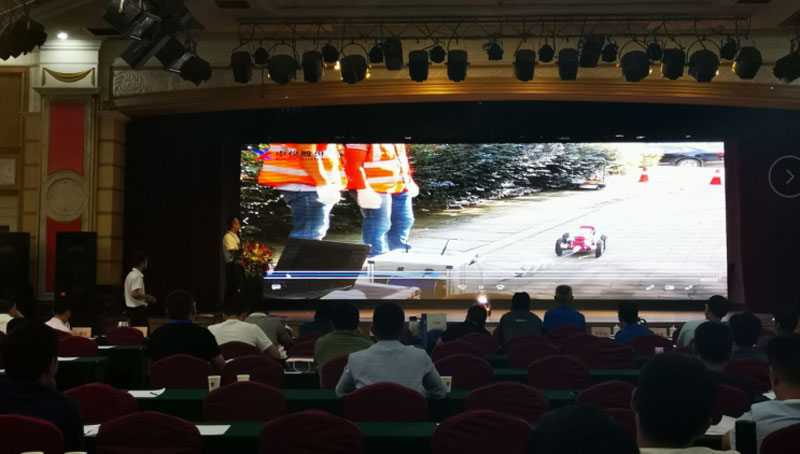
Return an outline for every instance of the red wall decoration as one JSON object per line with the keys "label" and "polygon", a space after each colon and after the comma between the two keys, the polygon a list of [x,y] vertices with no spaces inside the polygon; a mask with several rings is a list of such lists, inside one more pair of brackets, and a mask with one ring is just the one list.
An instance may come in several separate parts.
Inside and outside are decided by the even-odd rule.
{"label": "red wall decoration", "polygon": [[84,152],[85,104],[80,102],[54,102],[50,104],[49,137],[48,174],[63,170],[70,170],[83,175]]}

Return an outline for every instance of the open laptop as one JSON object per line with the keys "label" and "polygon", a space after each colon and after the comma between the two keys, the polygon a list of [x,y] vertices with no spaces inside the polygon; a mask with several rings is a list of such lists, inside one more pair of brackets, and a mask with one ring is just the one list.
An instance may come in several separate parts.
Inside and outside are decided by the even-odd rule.
{"label": "open laptop", "polygon": [[272,274],[265,277],[264,296],[268,298],[297,299],[315,299],[320,298],[335,290],[343,290],[352,288],[361,271],[370,249],[369,245],[362,244],[289,238]]}

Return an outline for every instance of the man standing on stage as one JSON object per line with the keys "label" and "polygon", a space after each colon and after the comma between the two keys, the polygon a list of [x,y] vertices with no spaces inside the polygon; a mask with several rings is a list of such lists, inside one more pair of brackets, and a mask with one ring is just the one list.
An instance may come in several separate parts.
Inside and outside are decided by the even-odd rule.
{"label": "man standing on stage", "polygon": [[399,249],[408,249],[408,236],[414,221],[412,198],[418,196],[419,190],[411,175],[405,144],[346,144],[344,157],[348,188],[355,191],[357,203],[360,207],[363,218],[362,239],[365,244],[371,245],[370,257]]}
{"label": "man standing on stage", "polygon": [[155,297],[146,293],[144,283],[144,272],[147,268],[148,264],[147,256],[144,253],[136,252],[133,257],[133,268],[128,274],[124,282],[124,295],[126,307],[126,314],[129,319],[132,326],[141,327],[149,327],[148,314],[147,306],[158,301]]}
{"label": "man standing on stage", "polygon": [[228,231],[224,234],[222,244],[223,256],[225,263],[225,287],[223,303],[226,303],[240,293],[244,277],[244,269],[237,261],[241,253],[241,244],[238,235],[240,228],[240,220],[236,217],[232,217],[227,220]]}
{"label": "man standing on stage", "polygon": [[334,204],[339,201],[341,192],[346,184],[345,176],[336,144],[293,144],[270,144],[269,149],[262,157],[263,165],[258,177],[258,184],[271,186],[281,191],[282,196],[291,209],[292,217],[292,225],[291,238],[312,239],[321,240],[326,235],[329,225],[329,215]]}

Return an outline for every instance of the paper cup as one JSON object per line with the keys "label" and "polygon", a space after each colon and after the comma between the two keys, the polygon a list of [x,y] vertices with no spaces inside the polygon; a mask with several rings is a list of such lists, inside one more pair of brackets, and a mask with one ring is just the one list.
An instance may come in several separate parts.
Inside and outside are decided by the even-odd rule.
{"label": "paper cup", "polygon": [[250,375],[248,374],[239,374],[235,377],[237,378],[237,382],[248,381],[250,380]]}
{"label": "paper cup", "polygon": [[654,347],[654,351],[655,355],[663,354],[664,352],[664,347]]}
{"label": "paper cup", "polygon": [[445,386],[448,393],[451,392],[452,382],[452,376],[441,376],[442,381],[443,381]]}
{"label": "paper cup", "polygon": [[220,387],[221,381],[221,376],[219,375],[211,375],[209,376],[208,377],[208,387],[209,391],[212,391]]}

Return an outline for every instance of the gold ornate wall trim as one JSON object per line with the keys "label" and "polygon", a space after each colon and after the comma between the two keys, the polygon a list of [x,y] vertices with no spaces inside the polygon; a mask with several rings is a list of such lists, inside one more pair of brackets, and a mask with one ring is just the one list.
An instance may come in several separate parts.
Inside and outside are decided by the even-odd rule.
{"label": "gold ornate wall trim", "polygon": [[75,83],[80,81],[89,76],[91,76],[91,85],[96,86],[96,72],[95,68],[90,68],[89,70],[71,73],[69,73],[54,71],[48,68],[42,68],[41,83],[42,87],[46,85],[46,74],[61,82],[66,83]]}

